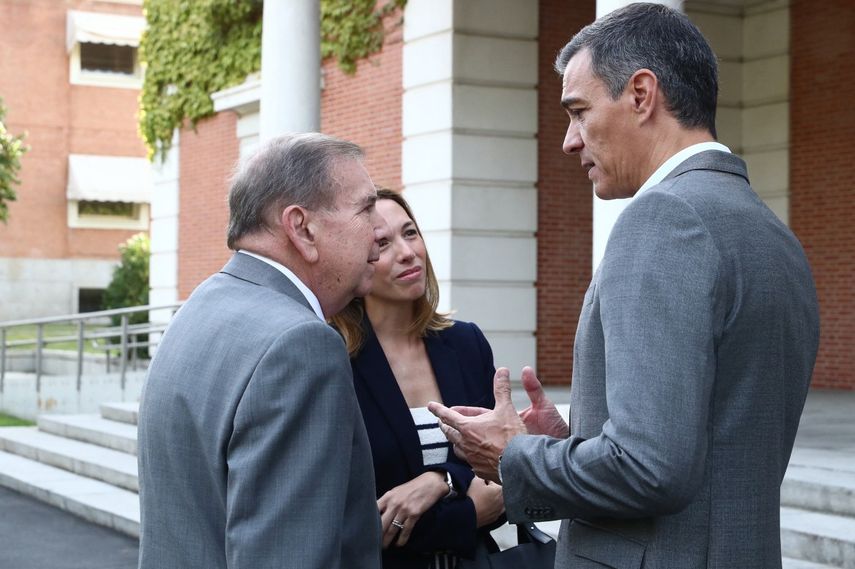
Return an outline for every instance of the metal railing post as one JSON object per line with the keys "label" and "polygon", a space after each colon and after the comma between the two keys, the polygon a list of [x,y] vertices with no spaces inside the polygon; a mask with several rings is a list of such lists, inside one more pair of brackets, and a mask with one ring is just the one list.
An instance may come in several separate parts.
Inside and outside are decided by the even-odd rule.
{"label": "metal railing post", "polygon": [[80,319],[78,322],[77,354],[77,379],[76,386],[78,394],[81,392],[83,364],[84,342],[84,320]]}
{"label": "metal railing post", "polygon": [[36,366],[36,392],[40,395],[41,389],[42,361],[44,337],[44,325],[40,323],[37,326]]}
{"label": "metal railing post", "polygon": [[128,314],[122,314],[121,319],[121,362],[120,366],[121,374],[121,388],[124,393],[126,382],[128,339],[128,324],[129,318]]}

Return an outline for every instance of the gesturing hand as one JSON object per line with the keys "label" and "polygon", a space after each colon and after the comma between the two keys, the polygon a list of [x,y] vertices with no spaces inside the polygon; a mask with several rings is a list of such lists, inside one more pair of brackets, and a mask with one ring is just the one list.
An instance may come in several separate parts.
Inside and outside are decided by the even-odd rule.
{"label": "gesturing hand", "polygon": [[448,491],[448,486],[442,473],[432,471],[426,472],[415,478],[386,492],[377,502],[381,517],[383,536],[383,548],[387,547],[394,541],[396,545],[401,546],[406,544],[414,527],[422,515],[445,495]]}
{"label": "gesturing hand", "polygon": [[525,425],[529,434],[541,434],[563,439],[569,437],[569,430],[568,426],[553,403],[547,397],[540,382],[531,367],[525,366],[522,371],[522,384],[531,402],[530,406],[523,410],[519,414]]}
{"label": "gesturing hand", "polygon": [[455,407],[450,409],[441,404],[434,402],[429,403],[428,409],[440,419],[440,426],[448,439],[454,446],[455,454],[470,464],[477,475],[486,480],[498,482],[498,460],[510,439],[517,435],[526,433],[526,427],[516,411],[511,400],[511,389],[508,368],[498,368],[494,378],[494,394],[496,403],[493,410],[469,407]]}

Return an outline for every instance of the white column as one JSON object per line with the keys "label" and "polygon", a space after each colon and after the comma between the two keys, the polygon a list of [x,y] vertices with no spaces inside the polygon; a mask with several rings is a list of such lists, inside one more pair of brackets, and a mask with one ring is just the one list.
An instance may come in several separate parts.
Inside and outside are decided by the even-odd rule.
{"label": "white column", "polygon": [[287,132],[307,132],[320,130],[320,0],[265,0],[263,10],[262,50],[261,123],[261,139],[265,140]]}
{"label": "white column", "polygon": [[[180,137],[176,128],[173,136],[171,148],[164,159],[157,158],[152,165],[153,187],[151,205],[150,241],[151,245],[149,304],[161,306],[176,303],[178,299],[178,246],[179,204],[179,147]],[[167,324],[171,319],[173,310],[154,310],[149,313],[150,323]],[[159,333],[151,335],[150,339],[155,342],[161,337]]]}
{"label": "white column", "polygon": [[409,0],[404,18],[402,152],[402,177],[406,198],[410,201],[423,231],[440,284],[442,310],[454,310],[456,319],[474,321],[483,329],[494,350],[496,366],[508,366],[516,377],[523,364],[536,365],[536,240],[534,236],[537,226],[537,66],[538,0]]}
{"label": "white column", "polygon": [[[603,257],[610,233],[618,217],[632,199],[604,200],[593,196],[593,231],[592,272],[596,271],[599,264]],[[597,0],[596,11],[596,17],[599,18],[617,9],[630,4],[636,0]],[[648,0],[653,2],[666,5],[682,11],[683,0]]]}

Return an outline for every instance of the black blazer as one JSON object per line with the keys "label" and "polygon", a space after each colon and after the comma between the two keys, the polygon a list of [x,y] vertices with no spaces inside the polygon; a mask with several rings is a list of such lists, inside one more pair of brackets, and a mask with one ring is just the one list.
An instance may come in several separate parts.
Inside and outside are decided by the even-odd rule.
{"label": "black blazer", "polygon": [[[367,317],[362,321],[368,336],[361,351],[351,360],[355,389],[371,445],[376,481],[377,497],[429,470],[449,471],[459,495],[452,499],[440,501],[424,513],[414,528],[407,545],[402,548],[391,546],[383,552],[383,569],[407,569],[427,566],[430,554],[436,551],[449,551],[459,556],[472,556],[478,539],[474,503],[465,495],[474,475],[469,465],[458,459],[450,449],[448,462],[426,468],[423,464],[419,437],[406,402]],[[494,408],[493,386],[494,367],[492,351],[482,332],[475,324],[456,321],[452,327],[426,336],[425,345],[445,406],[466,405]],[[482,527],[482,540],[487,532]]]}

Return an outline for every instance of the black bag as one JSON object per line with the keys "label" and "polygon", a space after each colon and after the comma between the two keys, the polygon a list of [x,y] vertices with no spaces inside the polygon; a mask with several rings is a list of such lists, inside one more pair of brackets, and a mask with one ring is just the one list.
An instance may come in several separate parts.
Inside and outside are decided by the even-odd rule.
{"label": "black bag", "polygon": [[556,551],[556,542],[548,535],[531,523],[517,524],[518,545],[502,551],[492,550],[483,541],[479,542],[473,559],[458,558],[457,569],[553,569]]}

